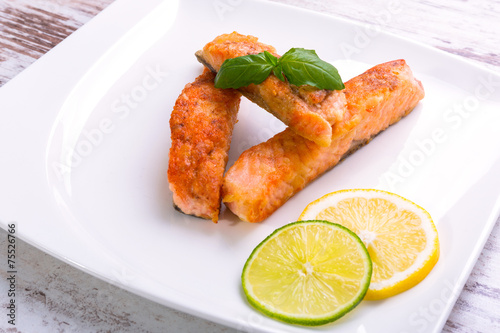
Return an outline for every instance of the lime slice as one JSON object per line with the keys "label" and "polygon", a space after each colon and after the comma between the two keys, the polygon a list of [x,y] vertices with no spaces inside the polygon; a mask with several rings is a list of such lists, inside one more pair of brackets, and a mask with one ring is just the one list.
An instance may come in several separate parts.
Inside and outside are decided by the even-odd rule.
{"label": "lime slice", "polygon": [[384,191],[372,189],[353,189],[334,192],[326,195],[314,201],[307,206],[299,218],[304,220],[315,219],[321,219],[341,224],[356,233],[365,243],[373,263],[373,274],[370,287],[365,298],[371,300],[383,299],[400,293],[413,287],[423,280],[430,272],[437,262],[439,257],[439,242],[437,230],[428,212],[416,204],[396,194]]}
{"label": "lime slice", "polygon": [[372,263],[366,248],[358,236],[348,229],[338,224],[317,220],[290,223],[276,230],[254,249],[243,268],[242,277],[243,288],[249,302],[257,309],[271,317],[290,323],[305,325],[322,325],[333,321],[341,317],[358,305],[365,295],[369,286],[372,272]]}

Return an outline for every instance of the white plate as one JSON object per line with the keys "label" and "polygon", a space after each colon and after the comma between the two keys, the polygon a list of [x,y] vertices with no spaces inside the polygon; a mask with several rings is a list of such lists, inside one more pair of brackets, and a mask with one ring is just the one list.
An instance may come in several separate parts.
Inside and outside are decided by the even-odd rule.
{"label": "white plate", "polygon": [[[396,192],[423,206],[432,214],[440,233],[441,257],[436,267],[422,283],[401,295],[379,302],[365,302],[339,321],[316,330],[338,332],[436,332],[440,331],[484,244],[499,213],[500,175],[500,77],[447,54],[348,21],[271,3],[251,1],[149,1],[119,0],[6,85],[0,91],[0,153],[2,157],[0,180],[0,226],[16,222],[19,237],[47,252],[91,274],[155,301],[232,327],[254,331],[279,332],[300,332],[306,328],[287,325],[260,315],[246,302],[240,286],[241,269],[252,249],[274,229],[296,218],[307,203],[325,193],[344,188],[381,188]],[[375,64],[404,57],[424,85],[427,95],[414,112],[298,194],[262,224],[238,223],[235,217],[226,211],[218,224],[182,215],[173,210],[166,175],[170,142],[169,113],[184,84],[193,80],[202,69],[192,54],[218,34],[233,31],[259,36],[263,42],[274,44],[281,53],[295,46],[316,49],[321,57],[336,64],[344,80]],[[235,159],[244,149],[269,137],[284,127],[257,107],[245,101],[242,106],[231,149],[231,160]]]}

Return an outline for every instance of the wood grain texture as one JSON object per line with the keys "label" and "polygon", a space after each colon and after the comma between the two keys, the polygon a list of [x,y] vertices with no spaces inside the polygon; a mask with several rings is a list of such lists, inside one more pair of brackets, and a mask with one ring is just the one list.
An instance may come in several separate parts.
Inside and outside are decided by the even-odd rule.
{"label": "wood grain texture", "polygon": [[[235,331],[167,308],[134,295],[90,276],[42,252],[23,242],[19,242],[22,273],[18,282],[20,293],[18,297],[22,310],[19,317],[23,324],[10,332],[109,332],[113,331],[130,332],[232,332]],[[413,39],[463,57],[500,73],[500,1],[475,0],[397,1],[388,2],[364,0],[355,1],[285,0],[274,1],[346,18],[367,24],[378,24],[383,30]],[[0,87],[9,80],[110,4],[112,0],[0,0]],[[498,220],[447,322],[443,332],[500,332],[500,234],[500,224]],[[390,6],[397,6],[400,10],[385,21],[375,20]],[[6,233],[0,229],[0,248],[2,259],[6,250]],[[4,295],[7,289],[5,272],[0,270],[0,294]],[[0,332],[7,332],[4,319],[0,323]],[[6,306],[0,297],[0,307]]]}
{"label": "wood grain texture", "polygon": [[274,1],[326,13],[371,25],[380,26],[383,30],[427,44],[448,52],[465,57],[492,69],[500,71],[500,46],[499,42],[500,26],[500,1],[475,1],[471,0],[455,1],[449,0],[427,1],[407,1],[403,0],[377,1],[364,0],[352,1],[290,0],[272,0]]}
{"label": "wood grain texture", "polygon": [[2,0],[0,4],[0,86],[6,82],[52,48],[78,28],[97,14],[109,4],[111,0],[74,1],[66,0],[48,1],[10,0]]}
{"label": "wood grain texture", "polygon": [[[473,1],[469,0],[459,1],[389,1],[385,2],[365,0],[351,1],[287,0],[272,0],[274,1],[331,14],[367,24],[379,26],[384,30],[440,49],[466,58],[493,71],[500,72],[500,1]],[[448,319],[443,331],[448,333],[489,332],[500,332],[500,260],[500,218],[496,224],[473,270]],[[397,8],[397,15],[382,16],[384,12],[391,12],[389,8]],[[377,17],[384,17],[384,20],[377,20]],[[422,324],[422,332],[427,332]]]}

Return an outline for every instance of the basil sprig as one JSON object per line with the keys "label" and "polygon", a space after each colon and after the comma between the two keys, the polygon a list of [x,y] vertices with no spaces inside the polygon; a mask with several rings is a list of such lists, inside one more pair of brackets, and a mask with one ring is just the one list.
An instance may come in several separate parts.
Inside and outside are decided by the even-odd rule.
{"label": "basil sprig", "polygon": [[277,58],[267,51],[253,55],[248,55],[225,60],[215,78],[215,87],[220,88],[238,88],[246,86],[252,83],[258,84],[264,81],[271,73],[271,72],[282,81],[288,80],[292,84],[297,86],[306,85],[314,86],[319,89],[336,90],[344,89],[345,87],[337,70],[334,66],[320,59],[314,50],[308,50],[301,48],[292,48],[281,57]]}

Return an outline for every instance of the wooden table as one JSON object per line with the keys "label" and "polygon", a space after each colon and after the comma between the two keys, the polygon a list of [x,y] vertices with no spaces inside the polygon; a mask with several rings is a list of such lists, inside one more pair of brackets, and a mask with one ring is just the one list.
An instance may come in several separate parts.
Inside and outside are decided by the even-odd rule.
{"label": "wooden table", "polygon": [[[19,309],[18,326],[10,332],[233,332],[233,330],[165,307],[129,293],[88,275],[54,258],[23,242],[19,242],[18,246],[23,274],[17,279]],[[379,24],[383,29],[467,58],[500,73],[500,1],[476,0],[442,0],[414,2],[399,0],[384,3],[367,0],[356,1],[284,0],[274,0],[280,2],[371,24]],[[1,0],[0,5],[0,87],[113,1],[110,0]],[[444,328],[444,332],[500,332],[500,229],[500,224],[498,220]],[[373,21],[390,6],[397,6],[399,11],[388,20]],[[4,270],[0,272],[0,295],[6,294],[7,284]],[[5,250],[7,233],[0,229],[0,248]],[[3,318],[0,322],[0,332],[6,332],[6,322]],[[2,309],[7,306],[0,302]]]}

